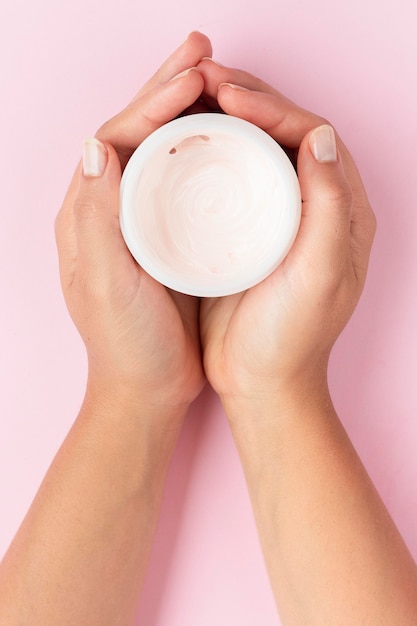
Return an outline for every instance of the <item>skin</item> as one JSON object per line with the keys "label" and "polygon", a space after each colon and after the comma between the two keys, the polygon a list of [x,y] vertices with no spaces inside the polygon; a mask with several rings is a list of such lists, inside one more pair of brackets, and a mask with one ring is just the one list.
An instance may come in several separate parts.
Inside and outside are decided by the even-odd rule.
{"label": "skin", "polygon": [[[414,564],[349,441],[332,406],[327,384],[327,363],[332,346],[351,315],[362,290],[376,223],[353,160],[338,137],[336,160],[320,162],[313,155],[320,139],[315,129],[325,121],[293,104],[271,87],[245,72],[223,67],[210,60],[211,44],[204,35],[194,32],[145,85],[125,109],[101,127],[96,136],[102,141],[103,173],[90,177],[78,167],[56,221],[56,230],[62,286],[68,309],[87,347],[88,379],[84,404],[0,567],[0,626],[111,625],[132,624],[159,511],[167,469],[185,414],[207,379],[222,400],[245,471],[274,595],[284,626],[341,624],[355,626],[359,624],[409,626],[417,613],[417,578]],[[300,233],[287,259],[270,277],[247,292],[224,298],[200,300],[166,290],[136,265],[123,242],[118,223],[118,194],[121,172],[134,149],[152,131],[181,113],[219,109],[256,123],[295,155],[304,203]]]}
{"label": "skin", "polygon": [[123,242],[118,223],[118,199],[121,169],[135,147],[151,132],[183,111],[201,95],[205,81],[197,70],[177,80],[169,80],[211,53],[211,43],[203,35],[192,34],[142,89],[128,107],[103,126],[97,134],[105,144],[106,169],[101,177],[87,178],[78,167],[56,221],[56,231],[62,287],[69,311],[85,343],[88,357],[88,383],[83,405],[73,427],[56,456],[25,519],[0,567],[0,626],[74,626],[125,626],[133,621],[159,511],[167,469],[188,407],[201,390],[205,381],[202,364],[198,326],[198,301],[166,290],[137,266]]}
{"label": "skin", "polygon": [[200,325],[206,375],[222,400],[243,465],[271,583],[283,626],[409,625],[417,622],[417,578],[415,565],[354,450],[333,407],[327,384],[327,369],[331,347],[352,314],[363,288],[376,222],[354,162],[342,142],[337,137],[337,159],[318,163],[313,155],[317,128],[324,120],[292,104],[269,86],[244,72],[223,68],[206,59],[199,65],[209,96],[215,96],[225,113],[245,118],[267,131],[276,141],[297,152],[297,166],[303,201],[301,230],[288,256],[271,276],[244,294],[202,301]]}

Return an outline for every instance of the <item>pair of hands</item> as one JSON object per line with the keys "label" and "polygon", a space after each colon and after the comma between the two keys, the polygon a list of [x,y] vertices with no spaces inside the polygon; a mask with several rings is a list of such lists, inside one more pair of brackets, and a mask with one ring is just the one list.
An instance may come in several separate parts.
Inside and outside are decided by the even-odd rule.
{"label": "pair of hands", "polygon": [[[329,145],[329,130],[323,119],[294,105],[267,84],[245,72],[221,66],[210,59],[212,52],[210,41],[200,33],[192,33],[142,88],[126,108],[102,126],[96,136],[103,144],[99,155],[103,173],[90,177],[79,165],[57,218],[56,229],[62,286],[69,311],[85,343],[89,362],[89,384],[100,394],[125,390],[146,402],[163,407],[187,408],[203,388],[206,377],[222,399],[230,397],[250,398],[275,394],[281,387],[325,382],[329,350],[351,315],[363,286],[376,223],[356,167],[342,142],[337,137],[337,155],[323,154],[323,135]],[[301,226],[294,245],[284,262],[266,280],[245,292],[226,297],[201,299],[170,291],[150,277],[135,262],[124,243],[119,226],[119,188],[122,169],[137,146],[154,130],[182,113],[219,109],[247,120],[267,131],[277,142],[297,154],[297,168],[303,199]]]}

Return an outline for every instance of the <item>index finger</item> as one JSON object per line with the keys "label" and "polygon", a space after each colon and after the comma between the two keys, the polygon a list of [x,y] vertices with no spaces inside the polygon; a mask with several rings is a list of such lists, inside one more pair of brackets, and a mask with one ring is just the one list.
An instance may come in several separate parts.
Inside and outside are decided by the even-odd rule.
{"label": "index finger", "polygon": [[126,108],[105,123],[96,133],[96,137],[103,141],[109,142],[116,148],[123,166],[136,148],[149,134],[165,123],[175,118],[194,103],[202,93],[204,82],[202,75],[196,68],[202,57],[211,55],[212,51],[210,40],[200,32],[192,32],[181,46],[174,51],[151,78],[146,82]]}
{"label": "index finger", "polygon": [[211,57],[212,51],[212,46],[209,38],[205,35],[197,31],[193,31],[188,36],[184,42],[166,59],[154,75],[142,86],[134,97],[133,102],[155,87],[168,81],[175,76],[186,69],[197,65],[204,57]]}
{"label": "index finger", "polygon": [[205,59],[197,66],[203,76],[205,83],[204,94],[218,100],[220,106],[227,113],[249,121],[266,131],[278,142],[288,148],[298,148],[307,132],[326,122],[323,118],[298,106],[274,88],[262,80],[242,70],[224,67],[209,59]]}
{"label": "index finger", "polygon": [[201,94],[204,86],[204,80],[197,68],[189,68],[185,73],[181,73],[167,82],[156,86],[137,99],[133,101],[123,110],[104,124],[96,133],[96,137],[102,141],[107,141],[117,150],[123,168],[133,152],[144,139],[158,128],[176,117],[195,102]]}

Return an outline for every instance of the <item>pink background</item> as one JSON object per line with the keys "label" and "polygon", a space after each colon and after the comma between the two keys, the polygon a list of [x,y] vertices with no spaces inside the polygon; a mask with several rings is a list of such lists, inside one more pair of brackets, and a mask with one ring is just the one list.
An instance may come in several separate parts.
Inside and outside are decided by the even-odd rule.
{"label": "pink background", "polygon": [[[326,0],[289,2],[261,0],[245,6],[236,0],[213,0],[204,4],[184,0],[143,3],[131,0],[71,0],[14,1],[0,4],[1,135],[0,322],[0,554],[4,552],[25,513],[52,458],[76,415],[83,393],[86,367],[83,347],[65,309],[59,286],[53,230],[53,220],[78,157],[83,137],[93,134],[102,121],[118,111],[188,32],[197,28],[212,37],[215,58],[262,76],[300,104],[327,116],[345,139],[357,160],[380,224],[365,293],[354,316],[334,350],[331,367],[333,397],[345,425],[375,483],[415,557],[417,553],[416,513],[417,509],[417,295],[415,274],[417,266],[416,148],[417,142],[417,45],[414,3],[410,0],[351,0],[347,4]],[[162,517],[137,623],[153,626],[274,625],[278,622],[261,556],[244,480],[224,416],[216,398],[208,391],[199,399],[186,424],[170,474]]]}

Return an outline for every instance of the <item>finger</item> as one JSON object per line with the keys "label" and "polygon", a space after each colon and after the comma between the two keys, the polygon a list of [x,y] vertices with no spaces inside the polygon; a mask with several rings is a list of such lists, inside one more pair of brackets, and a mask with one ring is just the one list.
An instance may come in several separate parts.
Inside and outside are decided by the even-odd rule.
{"label": "finger", "polygon": [[227,67],[210,58],[203,58],[197,67],[204,77],[205,83],[204,93],[213,98],[217,98],[218,87],[223,83],[229,83],[239,85],[251,90],[273,94],[279,94],[274,88],[261,79],[254,76],[247,72],[237,69]]}
{"label": "finger", "polygon": [[[315,268],[318,280],[329,275],[330,269],[336,277],[341,276],[335,269],[344,272],[353,270],[360,287],[365,277],[373,236],[373,232],[369,218],[371,212],[370,207],[356,205],[355,197],[345,172],[341,158],[339,145],[334,130],[328,125],[321,125],[306,136],[300,148],[298,160],[298,172],[303,200],[303,211],[299,235],[296,241],[297,251],[302,253],[302,257],[317,264]],[[356,222],[354,229],[360,224],[364,231],[360,243],[354,239],[355,235],[352,229],[355,218]]]}
{"label": "finger", "polygon": [[204,83],[203,78],[198,70],[194,68],[189,68],[167,82],[156,86],[142,97],[129,104],[123,111],[104,124],[96,134],[97,138],[114,146],[119,155],[123,166],[140,143],[150,134],[164,124],[176,117],[195,102],[199,97],[203,89]]}
{"label": "finger", "polygon": [[298,172],[303,201],[302,223],[300,236],[304,239],[303,244],[314,249],[316,256],[319,249],[319,256],[325,259],[331,259],[339,252],[343,257],[343,248],[349,248],[351,213],[352,209],[353,197],[338,154],[334,130],[329,125],[323,125],[316,129],[307,136],[300,151],[298,160],[299,172]]}
{"label": "finger", "polygon": [[[203,59],[198,67],[204,77],[205,83],[204,95],[211,99],[216,97],[219,105],[223,111],[251,122],[264,130],[285,148],[291,149],[297,151],[304,137],[313,129],[327,122],[323,118],[296,105],[265,82],[245,72],[221,66],[211,59]],[[369,249],[375,230],[375,217],[369,204],[366,192],[354,162],[345,145],[338,137],[338,154],[354,199],[352,204],[351,229],[353,246],[360,250]],[[359,268],[360,257],[356,261]]]}
{"label": "finger", "polygon": [[[264,130],[285,148],[298,149],[305,136],[313,129],[327,123],[325,119],[298,106],[277,92],[274,94],[251,91],[238,85],[220,84],[218,92],[219,104],[226,113],[240,117],[251,122]],[[338,137],[338,149],[345,172],[355,198],[354,206],[369,207],[366,191],[352,157],[343,142]],[[370,220],[374,219],[371,211]]]}
{"label": "finger", "polygon": [[138,99],[155,87],[168,81],[172,78],[186,69],[197,65],[203,57],[210,57],[212,53],[212,48],[211,43],[207,36],[199,32],[195,31],[188,35],[187,39],[174,51],[151,78],[144,84],[135,96],[133,101]]}
{"label": "finger", "polygon": [[117,264],[118,273],[130,266],[135,273],[136,266],[124,242],[119,225],[119,191],[121,175],[120,164],[116,153],[110,144],[104,144],[96,139],[88,139],[84,141],[82,167],[79,177],[79,188],[73,204],[73,220],[77,249],[77,266],[83,267],[83,275],[89,278],[89,283],[97,289],[105,286],[102,281],[112,277]]}
{"label": "finger", "polygon": [[221,107],[226,113],[245,119],[266,131],[279,143],[288,148],[298,148],[304,136],[312,129],[324,123],[324,119],[301,108],[277,92],[276,94],[253,91],[237,85],[221,84],[218,91],[218,101]]}
{"label": "finger", "polygon": [[324,123],[324,119],[296,105],[271,86],[262,80],[244,71],[225,67],[210,59],[203,59],[198,67],[205,80],[204,95],[210,98],[216,98],[222,110],[229,114],[246,119],[269,133],[273,138],[284,146],[290,148],[298,148],[303,138],[308,131]]}

